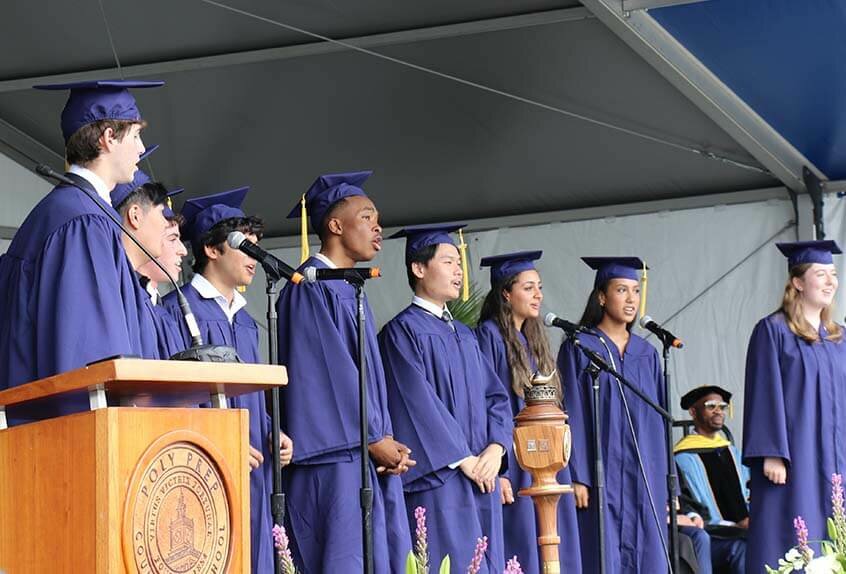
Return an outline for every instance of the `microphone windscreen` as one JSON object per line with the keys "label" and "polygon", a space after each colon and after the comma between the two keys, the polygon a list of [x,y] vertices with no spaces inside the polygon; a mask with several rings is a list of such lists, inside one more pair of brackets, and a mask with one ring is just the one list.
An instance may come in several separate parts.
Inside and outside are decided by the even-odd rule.
{"label": "microphone windscreen", "polygon": [[227,244],[233,249],[239,249],[242,244],[246,239],[246,236],[240,231],[231,231],[227,237]]}
{"label": "microphone windscreen", "polygon": [[646,328],[646,327],[649,323],[653,322],[653,320],[650,316],[646,315],[642,316],[639,322],[639,323],[642,328]]}
{"label": "microphone windscreen", "polygon": [[554,322],[557,317],[554,313],[550,312],[544,318],[544,322],[545,326],[549,327],[553,326]]}

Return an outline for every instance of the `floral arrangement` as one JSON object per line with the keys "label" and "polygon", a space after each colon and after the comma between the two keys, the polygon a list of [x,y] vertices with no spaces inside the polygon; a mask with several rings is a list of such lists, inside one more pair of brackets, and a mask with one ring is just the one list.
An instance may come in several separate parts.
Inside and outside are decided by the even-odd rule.
{"label": "floral arrangement", "polygon": [[834,473],[832,477],[832,517],[827,518],[827,529],[828,539],[820,541],[821,556],[815,557],[814,552],[809,545],[808,530],[805,522],[801,516],[797,516],[793,522],[797,540],[797,545],[791,548],[783,557],[779,559],[777,569],[766,565],[767,574],[786,574],[792,572],[804,572],[808,574],[846,574],[846,508],[844,508],[844,489],[841,475]]}
{"label": "floral arrangement", "polygon": [[[416,522],[414,547],[407,557],[405,574],[430,574],[430,568],[426,521],[426,511],[424,507],[418,507],[413,511]],[[281,560],[283,574],[298,574],[289,546],[289,541],[285,528],[279,525],[274,525],[273,529],[274,547]],[[467,574],[478,574],[488,546],[488,538],[484,536],[477,539],[474,554],[470,564],[466,570]],[[516,555],[508,561],[504,574],[524,574]],[[438,568],[438,574],[449,574],[451,570],[451,563],[449,555],[443,557]]]}
{"label": "floral arrangement", "polygon": [[298,571],[293,561],[292,555],[289,546],[289,540],[284,527],[279,525],[274,525],[273,529],[274,547],[281,560],[283,574],[298,574]]}
{"label": "floral arrangement", "polygon": [[[426,520],[426,511],[424,507],[416,507],[414,513],[416,522],[414,550],[407,557],[405,574],[430,574],[430,565],[428,551]],[[477,539],[472,561],[466,570],[467,574],[478,574],[488,547],[488,541],[487,536]],[[524,574],[515,555],[507,564],[504,574]],[[451,566],[449,554],[441,560],[438,570],[438,574],[449,574]]]}

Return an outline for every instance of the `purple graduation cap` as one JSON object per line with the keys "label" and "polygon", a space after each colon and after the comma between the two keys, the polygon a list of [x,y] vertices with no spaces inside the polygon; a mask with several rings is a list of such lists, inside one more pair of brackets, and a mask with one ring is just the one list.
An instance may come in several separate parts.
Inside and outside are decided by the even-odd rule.
{"label": "purple graduation cap", "polygon": [[[116,210],[126,199],[129,195],[143,185],[153,181],[144,171],[139,169],[136,172],[131,182],[123,184],[118,184],[110,193],[111,204]],[[172,202],[170,198],[183,192],[184,188],[179,187],[167,192],[168,199],[163,213],[166,218],[171,218],[175,215],[172,209]],[[145,152],[139,157],[139,161],[144,160],[157,150],[160,146],[157,144],[146,148]]]}
{"label": "purple graduation cap", "polygon": [[834,240],[821,240],[819,241],[805,241],[776,243],[777,247],[788,260],[788,269],[797,265],[817,263],[820,264],[833,264],[833,254],[840,254],[843,252]]}
{"label": "purple graduation cap", "polygon": [[[353,196],[366,196],[360,186],[372,175],[372,171],[355,172],[321,175],[314,182],[304,196],[305,205],[313,231],[318,231],[328,213],[337,202],[345,198]],[[295,219],[302,217],[303,212],[301,202],[298,202],[286,218]]]}
{"label": "purple graduation cap", "polygon": [[521,272],[536,269],[533,262],[539,259],[542,255],[542,251],[538,250],[534,251],[525,251],[485,257],[480,260],[480,267],[490,267],[491,283],[492,286],[496,285],[505,278],[511,277]]}
{"label": "purple graduation cap", "polygon": [[612,279],[617,278],[636,280],[640,279],[638,272],[648,268],[640,258],[634,257],[582,257],[583,262],[593,269],[597,271],[593,288],[597,288]]}
{"label": "purple graduation cap", "polygon": [[81,127],[102,120],[114,120],[141,121],[141,114],[135,99],[129,91],[129,88],[152,88],[164,85],[163,81],[99,80],[67,83],[37,85],[33,88],[45,90],[70,90],[70,94],[61,116],[61,125],[64,139],[66,143]]}
{"label": "purple graduation cap", "polygon": [[241,209],[241,205],[250,188],[246,186],[215,194],[187,199],[183,206],[181,213],[185,220],[182,232],[183,238],[191,241],[195,247],[199,246],[199,239],[214,226],[221,221],[232,218],[245,217],[245,213]]}
{"label": "purple graduation cap", "polygon": [[179,187],[169,191],[168,190],[166,203],[163,212],[164,217],[167,219],[172,219],[176,215],[173,210],[173,206],[172,197],[180,194],[184,191],[184,187]]}
{"label": "purple graduation cap", "polygon": [[449,234],[458,230],[466,226],[466,223],[452,223],[450,224],[433,224],[414,226],[404,228],[391,235],[388,239],[406,237],[407,239],[405,252],[406,262],[417,252],[426,247],[443,243],[453,245],[457,245]]}
{"label": "purple graduation cap", "polygon": [[154,144],[147,147],[145,147],[145,152],[139,156],[138,163],[146,159],[161,146],[158,144]]}

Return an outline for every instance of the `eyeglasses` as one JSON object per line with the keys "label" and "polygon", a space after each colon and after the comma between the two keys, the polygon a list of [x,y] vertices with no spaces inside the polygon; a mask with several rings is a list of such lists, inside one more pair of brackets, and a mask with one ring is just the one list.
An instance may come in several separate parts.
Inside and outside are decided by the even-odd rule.
{"label": "eyeglasses", "polygon": [[725,411],[729,406],[728,402],[724,402],[713,400],[711,401],[706,401],[703,405],[706,409],[712,411],[718,409]]}

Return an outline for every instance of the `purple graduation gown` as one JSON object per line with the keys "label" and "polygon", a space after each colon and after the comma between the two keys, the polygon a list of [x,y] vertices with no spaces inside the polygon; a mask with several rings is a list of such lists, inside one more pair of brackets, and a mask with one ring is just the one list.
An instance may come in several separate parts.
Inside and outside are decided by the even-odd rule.
{"label": "purple graduation gown", "polygon": [[178,310],[178,306],[172,311],[163,304],[163,298],[156,294],[156,302],[151,299],[153,307],[157,336],[157,343],[160,356],[163,359],[168,359],[175,354],[189,347],[190,337],[186,343],[185,334],[180,326],[185,322]]}
{"label": "purple graduation gown", "polygon": [[[55,188],[37,204],[24,221],[0,263],[0,303],[4,311],[0,315],[0,390],[77,368],[109,357],[130,356],[159,359],[153,312],[149,298],[139,283],[124,250],[119,230],[83,192],[73,187],[61,185]],[[11,424],[87,410],[89,406],[87,394],[67,395],[32,409],[8,410]],[[77,175],[67,174],[96,197],[97,201],[119,219],[117,212],[99,197],[91,184]]]}
{"label": "purple graduation gown", "polygon": [[[294,460],[284,473],[290,537],[297,564],[305,574],[361,571],[363,563],[360,498],[361,479],[360,468],[359,391],[357,359],[357,308],[354,287],[342,281],[326,281],[316,284],[286,285],[277,302],[279,321],[279,359],[288,369],[289,383],[282,391],[282,422],[294,442]],[[411,544],[400,478],[393,476],[378,476],[371,461],[370,475],[374,493],[373,512],[374,565],[377,573],[402,572]],[[365,298],[368,443],[394,435],[387,406],[384,372],[378,350],[374,318]],[[312,256],[301,267],[327,268],[325,263]]]}
{"label": "purple graduation gown", "polygon": [[[826,341],[809,343],[794,335],[787,326],[783,314],[779,312],[758,321],[748,346],[744,403],[744,430],[743,461],[750,469],[750,523],[747,552],[747,572],[763,572],[765,563],[775,567],[779,558],[796,543],[792,520],[800,514],[807,524],[810,541],[826,538],[826,517],[831,515],[831,474],[846,472],[846,442],[843,438],[846,413],[846,343]],[[781,457],[787,462],[787,481],[786,485],[775,485],[762,474],[764,457]],[[820,555],[819,545],[811,543],[816,555]]]}
{"label": "purple graduation gown", "polygon": [[[606,478],[605,539],[607,573],[661,573],[669,571],[661,539],[667,540],[667,491],[666,486],[667,462],[665,434],[662,418],[630,390],[625,392],[660,527],[656,526],[644,483],[638,465],[633,442],[618,385],[609,374],[600,373],[600,400],[602,451]],[[585,370],[588,362],[583,353],[569,341],[565,341],[559,352],[558,362],[572,435],[572,448],[570,466],[572,479],[591,488],[589,509],[577,511],[580,533],[583,572],[599,572],[597,501],[594,486],[593,392],[591,378]],[[632,333],[622,358],[609,336],[602,335],[609,347],[616,369],[657,403],[663,405],[664,383],[657,350],[642,338]],[[609,353],[596,336],[579,335],[580,343],[608,360]]]}
{"label": "purple graduation gown", "polygon": [[[512,443],[508,443],[508,468],[503,477],[510,479],[515,497],[514,503],[502,506],[505,559],[516,555],[525,572],[540,572],[540,553],[537,541],[537,523],[534,504],[531,498],[517,495],[519,489],[531,486],[532,476],[520,467]],[[512,416],[516,417],[525,406],[524,400],[513,392],[511,375],[504,338],[493,319],[481,323],[475,330],[482,352],[490,361],[510,398]],[[561,539],[559,546],[559,555],[562,572],[569,574],[581,574],[581,558],[575,500],[572,495],[561,496],[558,506],[558,533]],[[558,472],[557,479],[560,484],[572,484],[569,466]],[[527,341],[522,332],[516,332],[525,347],[534,370],[536,363],[529,350]]]}
{"label": "purple graduation gown", "polygon": [[455,333],[446,322],[412,304],[391,320],[380,333],[379,341],[387,378],[389,407],[398,438],[408,444],[417,463],[403,478],[409,522],[414,530],[414,509],[420,505],[426,508],[430,560],[435,569],[444,555],[449,554],[454,572],[463,572],[471,562],[477,537],[487,536],[489,540],[488,554],[480,572],[498,574],[505,568],[502,538],[502,511],[499,491],[484,495],[458,468],[452,469],[448,466],[470,455],[477,455],[489,444],[511,445],[513,425],[507,394],[488,360],[484,356],[472,331],[460,322],[454,321]]}
{"label": "purple graduation gown", "polygon": [[[251,563],[253,574],[262,574],[273,571],[273,544],[272,529],[273,525],[270,504],[270,497],[272,490],[272,470],[270,440],[271,426],[263,392],[255,392],[228,399],[228,407],[238,409],[246,409],[249,413],[249,441],[251,446],[263,453],[265,463],[261,467],[250,472]],[[196,318],[204,344],[233,346],[244,363],[260,363],[257,324],[245,309],[238,310],[231,325],[216,300],[203,298],[191,284],[181,288]],[[172,292],[163,298],[163,305],[170,311],[175,324],[180,325],[182,331],[184,344],[190,345],[190,336],[181,318],[176,293]]]}

